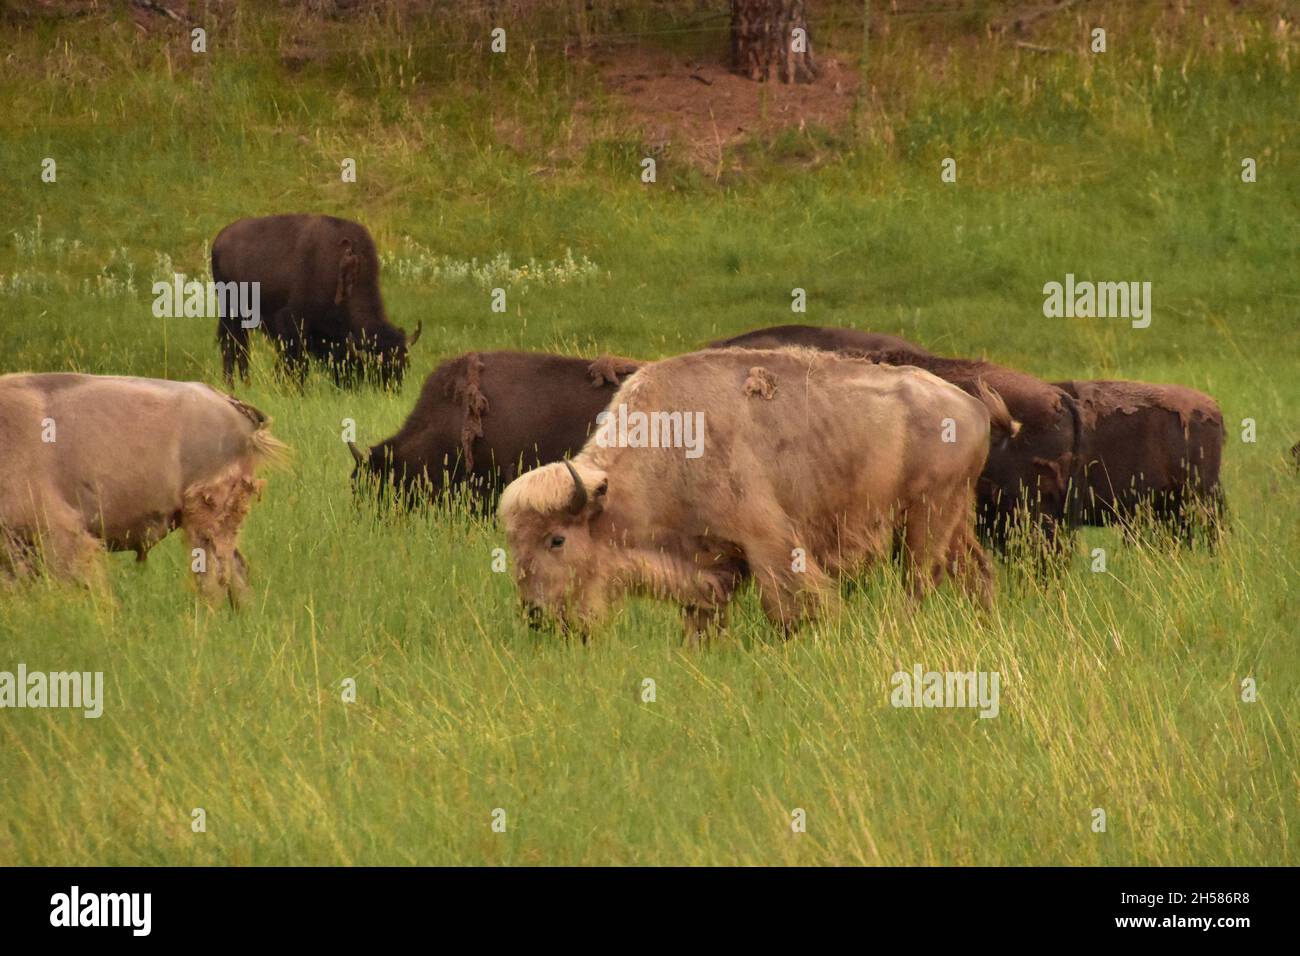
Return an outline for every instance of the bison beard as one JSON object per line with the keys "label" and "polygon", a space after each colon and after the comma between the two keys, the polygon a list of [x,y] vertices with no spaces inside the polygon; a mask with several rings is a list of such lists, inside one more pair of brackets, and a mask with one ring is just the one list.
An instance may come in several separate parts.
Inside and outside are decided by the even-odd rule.
{"label": "bison beard", "polygon": [[[566,627],[588,627],[622,593],[644,593],[679,602],[693,630],[723,617],[728,600],[746,577],[755,578],[765,613],[787,632],[822,612],[834,597],[829,581],[901,550],[909,593],[919,599],[949,574],[980,602],[991,600],[991,566],[973,532],[973,488],[988,452],[991,419],[1002,433],[1016,430],[1003,400],[986,388],[977,400],[929,373],[807,350],[758,351],[726,349],[683,356],[644,366],[610,402],[644,412],[705,408],[709,455],[689,461],[673,448],[607,448],[592,439],[572,461],[544,465],[515,480],[503,493],[499,509],[515,564],[519,591],[530,616],[550,615]],[[942,440],[945,419],[954,423],[955,441]]]}

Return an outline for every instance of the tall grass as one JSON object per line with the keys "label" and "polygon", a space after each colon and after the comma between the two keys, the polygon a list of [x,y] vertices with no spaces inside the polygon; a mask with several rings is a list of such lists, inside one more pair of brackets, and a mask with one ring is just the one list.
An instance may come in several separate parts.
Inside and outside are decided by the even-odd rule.
{"label": "tall grass", "polygon": [[[245,398],[267,411],[295,454],[246,523],[255,595],[241,614],[203,607],[187,588],[184,547],[165,541],[142,567],[114,557],[109,595],[46,581],[0,589],[0,669],[104,670],[108,702],[98,721],[65,711],[0,711],[0,863],[468,863],[1295,864],[1300,666],[1294,649],[1300,504],[1284,451],[1300,437],[1297,322],[1294,29],[1275,6],[1113,4],[1062,14],[1034,35],[1041,54],[960,18],[879,15],[859,130],[805,130],[743,151],[744,174],[721,182],[665,159],[655,187],[640,184],[637,126],[579,57],[520,40],[499,63],[463,44],[433,56],[422,19],[394,12],[373,32],[247,6],[212,25],[209,57],[114,20],[17,29],[0,76],[0,371],[63,369],[218,380],[215,322],[152,317],[150,283],[178,271],[202,278],[211,236],[237,215],[313,209],[363,220],[385,253],[385,297],[395,322],[426,329],[401,392],[340,391],[317,375],[300,395],[278,387],[263,342]],[[1078,536],[1066,571],[1052,581],[1000,564],[998,608],[984,615],[947,588],[912,610],[888,567],[859,580],[836,615],[783,643],[746,593],[728,633],[700,652],[686,649],[673,608],[632,600],[586,646],[532,634],[521,624],[509,576],[491,571],[500,529],[462,509],[386,515],[352,499],[342,419],[355,419],[363,443],[392,434],[437,361],[469,349],[518,347],[659,357],[753,326],[798,320],[899,332],[946,354],[983,354],[1048,378],[1112,376],[1183,382],[1214,394],[1229,424],[1224,477],[1234,524],[1219,552],[1173,550],[1099,530]],[[1154,324],[1043,318],[1041,286],[1064,275],[1153,282]],[[889,677],[918,663],[931,670],[997,670],[1003,679],[1000,716],[890,707]],[[1089,55],[1079,37],[1097,19],[1109,29],[1110,53]],[[667,49],[700,50],[714,32],[647,38]],[[488,285],[507,288],[508,313],[490,312]],[[791,316],[790,289],[809,290],[809,314]],[[42,157],[57,158],[58,184],[39,182]],[[958,184],[938,180],[943,157],[958,158]],[[358,183],[340,183],[338,162],[357,158]],[[1240,182],[1245,156],[1259,161],[1259,182]],[[1255,419],[1258,442],[1240,441],[1241,419]],[[793,809],[807,811],[807,833],[791,832]],[[207,833],[191,831],[193,809],[207,811]],[[1241,701],[1246,677],[1258,682],[1258,702]],[[494,808],[507,811],[505,834],[490,829]],[[1107,572],[1092,572],[1094,548],[1106,550]],[[1092,831],[1094,808],[1107,811],[1106,833]],[[343,679],[356,680],[356,703],[342,701]]]}

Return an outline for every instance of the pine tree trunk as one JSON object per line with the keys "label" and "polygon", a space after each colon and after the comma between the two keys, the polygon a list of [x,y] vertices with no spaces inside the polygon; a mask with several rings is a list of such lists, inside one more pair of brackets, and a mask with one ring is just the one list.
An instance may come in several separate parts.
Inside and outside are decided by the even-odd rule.
{"label": "pine tree trunk", "polygon": [[[777,80],[787,83],[812,82],[817,74],[805,12],[805,0],[731,0],[731,69],[756,81]],[[795,30],[803,30],[802,36],[796,35]]]}

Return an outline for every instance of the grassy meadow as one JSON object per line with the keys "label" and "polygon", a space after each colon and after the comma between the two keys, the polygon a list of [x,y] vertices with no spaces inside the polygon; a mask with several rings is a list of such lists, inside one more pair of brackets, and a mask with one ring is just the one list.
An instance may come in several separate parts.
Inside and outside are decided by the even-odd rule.
{"label": "grassy meadow", "polygon": [[[323,22],[270,5],[219,6],[200,56],[180,30],[106,11],[66,21],[9,16],[0,61],[0,372],[63,369],[220,382],[214,319],[153,317],[151,283],[179,272],[205,279],[207,246],[223,224],[244,215],[316,210],[363,221],[380,245],[389,318],[424,333],[401,391],[342,391],[317,374],[300,394],[277,384],[267,342],[256,338],[253,384],[238,394],[268,412],[294,455],[244,525],[254,596],[240,613],[199,602],[179,534],[141,565],[113,555],[109,595],[46,580],[0,587],[0,669],[104,671],[106,702],[97,721],[66,710],[0,710],[0,864],[806,864],[1293,865],[1300,861],[1300,482],[1287,451],[1300,437],[1300,319],[1297,24],[1286,3],[1111,3],[1060,13],[1035,26],[1032,50],[995,26],[1010,4],[971,4],[968,13],[875,12],[864,58],[859,4],[812,4],[815,43],[866,76],[844,125],[800,127],[722,150],[711,167],[643,139],[634,110],[603,86],[598,67],[549,40],[570,28],[538,4],[494,58],[472,18],[414,18],[399,9]],[[526,629],[509,575],[492,572],[499,527],[459,509],[396,516],[353,501],[342,420],[354,419],[362,445],[394,432],[437,362],[470,349],[516,348],[660,358],[748,328],[794,321],[895,332],[947,355],[983,355],[1049,379],[1119,377],[1188,384],[1217,398],[1229,423],[1223,476],[1233,526],[1217,554],[1097,531],[1077,536],[1068,569],[1046,581],[999,561],[997,608],[984,615],[948,587],[914,610],[889,567],[865,576],[836,615],[784,642],[746,592],[726,634],[699,650],[686,648],[675,608],[630,600],[584,645]],[[890,706],[891,674],[923,668],[1000,672],[1000,714]],[[1042,286],[1065,277],[1152,282],[1153,321],[1044,318]],[[667,57],[722,56],[726,17],[673,33],[672,5],[619,3],[627,17],[587,26],[639,35],[639,46]],[[1108,52],[1089,52],[1089,29],[1106,27]],[[657,182],[641,182],[641,157],[658,156]],[[792,288],[808,290],[807,315],[791,314]],[[507,289],[507,313],[490,311],[493,287]],[[356,159],[357,182],[340,182],[342,159]],[[957,183],[939,179],[946,157],[957,159]],[[57,182],[41,181],[43,158],[57,161]],[[1092,548],[1106,549],[1106,572],[1092,572]],[[1245,157],[1257,160],[1257,182],[1241,181]],[[1242,702],[1243,678],[1256,680],[1258,700]]]}

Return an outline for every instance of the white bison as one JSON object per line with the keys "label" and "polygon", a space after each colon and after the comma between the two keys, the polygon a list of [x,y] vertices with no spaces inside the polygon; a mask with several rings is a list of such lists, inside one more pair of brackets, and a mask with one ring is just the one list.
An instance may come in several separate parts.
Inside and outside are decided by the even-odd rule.
{"label": "white bison", "polygon": [[986,605],[992,598],[991,564],[974,537],[974,488],[989,451],[991,430],[1010,437],[1018,428],[998,395],[981,386],[979,400],[928,372],[804,349],[760,350],[725,349],[694,353],[643,366],[614,396],[601,426],[573,461],[548,464],[523,475],[506,487],[499,509],[516,567],[517,585],[531,615],[585,628],[620,594],[636,591],[681,602],[695,631],[720,617],[735,588],[747,576],[756,579],[765,613],[788,631],[822,609],[832,576],[851,573],[901,550],[911,595],[922,597],[947,570]]}
{"label": "white bison", "polygon": [[31,571],[38,556],[51,574],[95,583],[102,575],[102,551],[133,550],[142,561],[151,546],[180,526],[196,553],[193,563],[201,592],[237,601],[246,587],[246,564],[236,545],[240,526],[264,482],[255,476],[260,462],[281,457],[286,447],[269,433],[263,413],[202,383],[64,373],[0,375],[0,569],[21,577]]}

